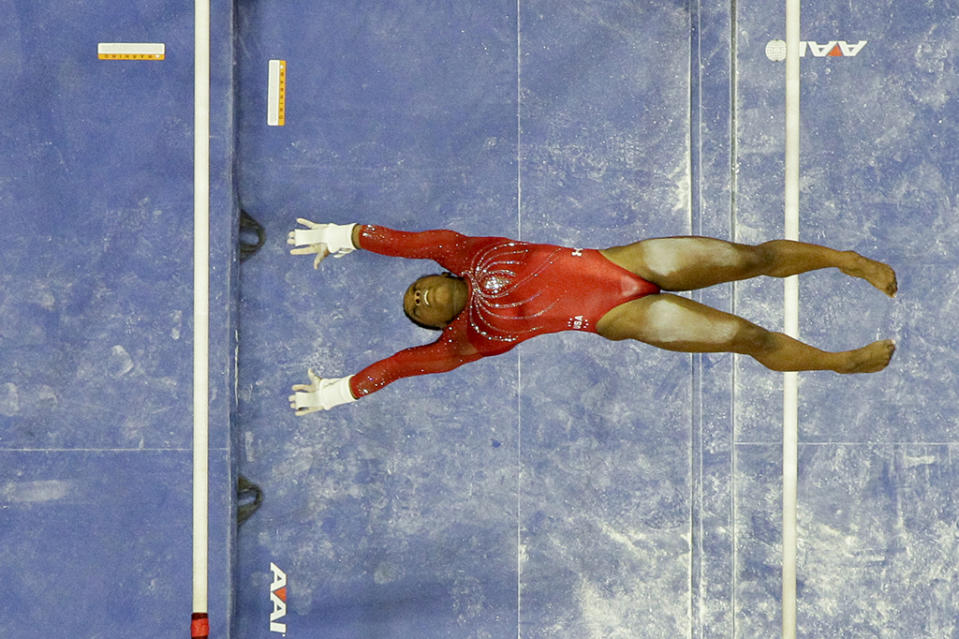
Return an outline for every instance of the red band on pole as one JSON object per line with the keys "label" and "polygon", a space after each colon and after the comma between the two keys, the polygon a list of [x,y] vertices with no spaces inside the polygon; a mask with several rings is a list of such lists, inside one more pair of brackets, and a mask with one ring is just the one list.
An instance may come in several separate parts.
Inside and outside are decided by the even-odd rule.
{"label": "red band on pole", "polygon": [[195,613],[192,615],[191,634],[192,639],[208,639],[209,635],[209,622],[207,613]]}

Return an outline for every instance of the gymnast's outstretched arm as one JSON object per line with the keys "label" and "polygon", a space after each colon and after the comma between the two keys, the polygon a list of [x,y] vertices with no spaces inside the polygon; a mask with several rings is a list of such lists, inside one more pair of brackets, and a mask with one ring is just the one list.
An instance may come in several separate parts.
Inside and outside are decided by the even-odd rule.
{"label": "gymnast's outstretched arm", "polygon": [[288,244],[298,247],[291,250],[294,255],[315,254],[314,269],[329,255],[340,257],[358,248],[386,256],[414,259],[428,259],[436,261],[444,268],[455,273],[467,267],[475,245],[486,242],[489,238],[467,236],[454,231],[442,229],[415,232],[394,230],[383,226],[354,224],[347,225],[319,224],[301,218],[297,221],[306,228],[298,228],[288,234]]}
{"label": "gymnast's outstretched arm", "polygon": [[[289,232],[288,243],[297,247],[290,252],[295,255],[315,254],[314,269],[329,255],[339,257],[359,248],[387,256],[435,260],[449,270],[459,270],[469,258],[471,244],[485,238],[473,238],[450,230],[438,230],[419,232],[397,231],[379,226],[352,224],[348,225],[318,224],[301,218],[297,220],[302,227]],[[300,416],[353,401],[379,389],[399,378],[422,374],[446,372],[481,356],[462,334],[463,326],[450,328],[435,343],[407,349],[367,367],[355,375],[341,378],[322,378],[308,370],[309,384],[293,385],[294,394],[290,396],[290,405]]]}
{"label": "gymnast's outstretched arm", "polygon": [[465,340],[458,340],[444,333],[436,342],[403,350],[386,359],[379,361],[348,377],[322,379],[311,370],[307,371],[311,384],[299,384],[292,387],[294,394],[289,396],[290,405],[298,416],[329,409],[342,404],[350,403],[382,388],[396,380],[407,377],[447,372],[481,357],[477,350]]}

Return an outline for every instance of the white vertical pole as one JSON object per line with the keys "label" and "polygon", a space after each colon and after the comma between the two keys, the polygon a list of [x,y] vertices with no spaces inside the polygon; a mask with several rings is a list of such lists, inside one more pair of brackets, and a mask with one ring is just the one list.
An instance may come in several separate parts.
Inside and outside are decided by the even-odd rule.
{"label": "white vertical pole", "polygon": [[[797,502],[798,494],[798,373],[792,372],[784,374],[783,422],[783,544],[782,567],[782,635],[784,639],[795,639],[797,630],[796,605]],[[786,115],[785,148],[785,223],[784,238],[798,242],[799,236],[800,86],[800,0],[786,0]],[[798,277],[792,276],[784,281],[784,332],[791,337],[799,338],[799,296]]]}
{"label": "white vertical pole", "polygon": [[[194,364],[193,387],[194,450],[193,461],[194,483],[193,492],[193,616],[208,614],[208,566],[209,438],[209,227],[210,185],[210,0],[195,0],[195,81],[194,216]],[[195,621],[193,636],[199,636]]]}
{"label": "white vertical pole", "polygon": [[[517,639],[522,639],[523,605],[523,574],[522,502],[523,474],[522,441],[523,437],[522,420],[522,362],[521,353],[517,350],[517,466],[516,506],[517,520],[516,542],[517,546],[517,561],[516,565],[517,577]],[[517,193],[517,239],[522,239],[523,235],[522,213],[523,209],[522,151],[522,13],[521,0],[516,0],[517,40],[516,57],[516,91],[517,103],[516,122],[517,156],[516,171]]]}

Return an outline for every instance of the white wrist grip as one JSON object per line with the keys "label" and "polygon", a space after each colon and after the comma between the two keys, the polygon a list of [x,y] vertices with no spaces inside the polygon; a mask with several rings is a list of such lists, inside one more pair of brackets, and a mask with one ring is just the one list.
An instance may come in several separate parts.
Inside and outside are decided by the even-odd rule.
{"label": "white wrist grip", "polygon": [[340,225],[334,224],[324,224],[311,228],[294,230],[294,242],[296,246],[323,244],[334,257],[340,257],[349,253],[355,249],[352,239],[353,229],[357,224]]}
{"label": "white wrist grip", "polygon": [[315,391],[299,391],[295,393],[295,409],[316,408],[327,410],[339,405],[356,401],[350,389],[349,382],[352,376],[340,378],[320,380]]}

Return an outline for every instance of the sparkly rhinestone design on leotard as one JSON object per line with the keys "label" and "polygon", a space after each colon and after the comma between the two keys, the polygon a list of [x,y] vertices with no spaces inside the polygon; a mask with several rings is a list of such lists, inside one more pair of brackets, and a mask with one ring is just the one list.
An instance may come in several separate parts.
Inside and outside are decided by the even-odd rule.
{"label": "sparkly rhinestone design on leotard", "polygon": [[[552,256],[547,257],[534,271],[519,276],[519,271],[527,263],[530,252],[529,245],[510,241],[502,244],[495,244],[477,253],[469,270],[463,274],[470,286],[471,297],[466,309],[470,328],[482,337],[496,342],[516,343],[544,329],[536,320],[552,310],[555,301],[524,314],[520,309],[532,309],[544,292],[531,285],[552,263]],[[556,247],[554,255],[564,250]]]}

